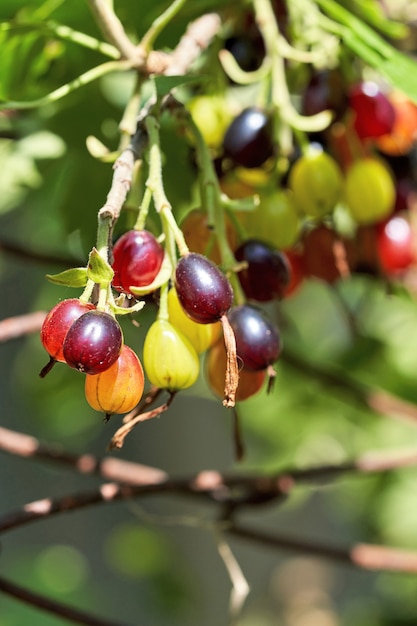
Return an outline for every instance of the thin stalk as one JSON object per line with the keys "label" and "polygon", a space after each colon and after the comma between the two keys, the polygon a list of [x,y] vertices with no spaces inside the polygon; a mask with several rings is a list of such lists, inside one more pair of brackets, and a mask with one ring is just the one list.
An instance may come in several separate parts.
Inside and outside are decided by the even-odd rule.
{"label": "thin stalk", "polygon": [[15,101],[11,101],[0,103],[0,109],[27,109],[43,107],[55,102],[95,80],[112,72],[127,70],[132,68],[132,61],[108,61],[93,68],[80,75],[75,79],[51,92],[47,95],[41,98],[35,100],[23,102]]}
{"label": "thin stalk", "polygon": [[174,0],[162,14],[157,17],[143,37],[140,46],[147,53],[152,49],[155,41],[159,35],[169,23],[177,14],[185,4],[187,0]]}

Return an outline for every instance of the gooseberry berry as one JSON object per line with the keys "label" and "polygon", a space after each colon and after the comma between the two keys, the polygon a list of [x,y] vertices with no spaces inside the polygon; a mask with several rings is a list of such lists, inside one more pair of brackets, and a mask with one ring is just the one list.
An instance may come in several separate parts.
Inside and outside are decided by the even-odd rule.
{"label": "gooseberry berry", "polygon": [[92,310],[80,316],[72,325],[66,335],[63,346],[63,353],[66,363],[72,367],[87,374],[97,374],[104,371],[112,365],[118,358],[123,344],[123,335],[119,324],[113,316],[100,310]]}
{"label": "gooseberry berry", "polygon": [[123,345],[119,357],[107,370],[95,375],[86,374],[85,385],[85,395],[88,402],[93,409],[104,412],[108,415],[128,412],[136,406],[142,397],[144,386],[144,373],[140,360],[134,351],[128,345]]}

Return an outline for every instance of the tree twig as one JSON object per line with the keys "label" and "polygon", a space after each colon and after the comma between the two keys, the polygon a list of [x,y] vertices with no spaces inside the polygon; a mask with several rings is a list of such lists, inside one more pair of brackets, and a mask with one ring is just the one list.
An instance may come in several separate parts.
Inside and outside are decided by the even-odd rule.
{"label": "tree twig", "polygon": [[104,619],[95,616],[39,594],[6,579],[0,576],[0,592],[48,613],[55,615],[67,621],[88,626],[124,626],[118,619],[117,622]]}
{"label": "tree twig", "polygon": [[14,339],[39,331],[46,316],[46,311],[37,311],[34,312],[6,318],[0,321],[0,343],[3,343],[12,339]]}
{"label": "tree twig", "polygon": [[362,569],[382,571],[393,571],[417,574],[417,552],[378,545],[358,543],[346,548],[342,548],[301,539],[269,533],[264,531],[254,530],[234,524],[225,530],[230,535],[264,545],[269,548],[273,547],[284,550],[297,552],[344,563],[352,565]]}

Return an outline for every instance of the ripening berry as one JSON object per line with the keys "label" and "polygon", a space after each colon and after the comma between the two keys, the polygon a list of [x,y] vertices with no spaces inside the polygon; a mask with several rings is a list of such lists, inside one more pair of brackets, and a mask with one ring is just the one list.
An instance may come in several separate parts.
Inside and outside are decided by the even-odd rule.
{"label": "ripening berry", "polygon": [[172,391],[190,387],[198,378],[200,365],[197,352],[189,340],[167,320],[158,319],[150,326],[145,339],[143,351],[143,361],[146,374],[152,385]]}
{"label": "ripening berry", "polygon": [[104,412],[108,415],[119,413],[126,413],[133,409],[139,402],[142,396],[144,387],[144,373],[140,360],[132,349],[124,344],[118,358],[114,364],[104,371],[96,375],[87,375],[85,382],[85,395],[88,402],[93,409]]}
{"label": "ripening berry", "polygon": [[217,322],[212,324],[200,324],[192,320],[184,311],[179,301],[175,286],[168,291],[168,311],[170,323],[181,332],[184,336],[188,338],[198,354],[205,352],[219,337],[222,331],[221,323]]}

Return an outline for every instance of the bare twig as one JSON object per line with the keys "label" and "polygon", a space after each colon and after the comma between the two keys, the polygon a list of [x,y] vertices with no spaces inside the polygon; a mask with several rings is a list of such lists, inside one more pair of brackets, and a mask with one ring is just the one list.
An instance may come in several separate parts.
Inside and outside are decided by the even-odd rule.
{"label": "bare twig", "polygon": [[171,392],[167,402],[155,408],[145,412],[140,413],[122,425],[116,432],[112,438],[109,445],[109,449],[120,448],[123,446],[126,437],[138,423],[139,423],[158,417],[169,408],[175,396],[175,392]]}
{"label": "bare twig", "polygon": [[[240,502],[247,503],[255,498],[272,498],[287,493],[299,483],[320,483],[350,474],[358,475],[391,471],[417,465],[417,448],[407,449],[369,451],[356,459],[337,464],[322,465],[304,468],[289,468],[272,475],[252,474],[220,474],[216,472],[205,472],[181,481],[200,484],[202,477],[216,476],[217,487],[223,486],[224,492],[235,487],[240,489]],[[52,462],[66,466],[82,474],[93,474],[105,479],[127,485],[144,485],[148,488],[168,481],[169,477],[167,473],[157,468],[108,456],[101,459],[89,454],[78,455],[69,453],[57,446],[42,444],[33,436],[0,427],[0,450],[24,458]]]}
{"label": "bare twig", "polygon": [[168,476],[164,471],[153,467],[109,457],[100,459],[90,454],[76,455],[64,451],[59,447],[42,444],[35,437],[20,433],[0,427],[0,450],[25,458],[34,458],[42,461],[46,460],[69,467],[82,474],[95,474],[107,480],[133,485],[154,484],[167,480]]}
{"label": "bare twig", "polygon": [[229,605],[229,611],[231,620],[230,625],[235,624],[238,619],[246,599],[249,593],[250,589],[249,585],[238,562],[235,557],[228,543],[225,541],[223,533],[221,534],[217,533],[216,538],[218,551],[228,573],[232,586]]}
{"label": "bare twig", "polygon": [[36,312],[10,317],[0,321],[0,343],[1,343],[29,334],[39,331],[47,313],[43,311],[36,311]]}
{"label": "bare twig", "polygon": [[[185,495],[190,494],[202,496],[215,503],[227,503],[229,490],[216,472],[208,472],[199,474],[194,481],[185,480],[169,480],[155,485],[125,486],[112,483],[102,484],[98,490],[68,495],[57,498],[47,498],[29,503],[18,509],[7,514],[0,518],[0,532],[3,533],[35,521],[71,511],[79,510],[93,505],[114,502],[152,493],[177,493]],[[364,569],[399,571],[407,573],[417,573],[417,552],[398,549],[384,546],[358,543],[348,548],[333,547],[327,544],[321,544],[304,539],[292,538],[263,531],[249,529],[230,521],[229,525],[224,525],[225,531],[234,536],[271,547],[304,553],[345,563]]]}
{"label": "bare twig", "polygon": [[143,63],[143,57],[140,51],[127,35],[121,22],[112,9],[109,3],[105,0],[89,0],[90,8],[100,29],[106,39],[120,51],[121,57],[129,60],[133,60],[137,59],[139,63]]}
{"label": "bare twig", "polygon": [[0,577],[0,591],[33,607],[40,609],[67,621],[88,626],[123,626],[120,620],[114,621],[103,619],[61,603],[29,590],[6,579]]}
{"label": "bare twig", "polygon": [[233,536],[262,544],[269,548],[274,547],[280,549],[302,553],[352,565],[362,569],[384,571],[396,571],[417,574],[417,552],[378,545],[365,544],[359,543],[347,548],[334,547],[328,544],[320,544],[306,540],[301,540],[257,530],[249,529],[239,525],[233,525],[225,530]]}
{"label": "bare twig", "polygon": [[50,266],[52,264],[70,268],[80,263],[81,261],[72,257],[47,252],[28,248],[27,244],[21,244],[8,241],[0,240],[0,251],[14,256],[22,260],[33,261]]}
{"label": "bare twig", "polygon": [[190,23],[185,33],[176,47],[171,54],[168,65],[164,73],[167,75],[181,75],[185,74],[204,49],[206,49],[220,29],[221,25],[220,15],[213,13],[208,13],[197,19],[194,22]]}

